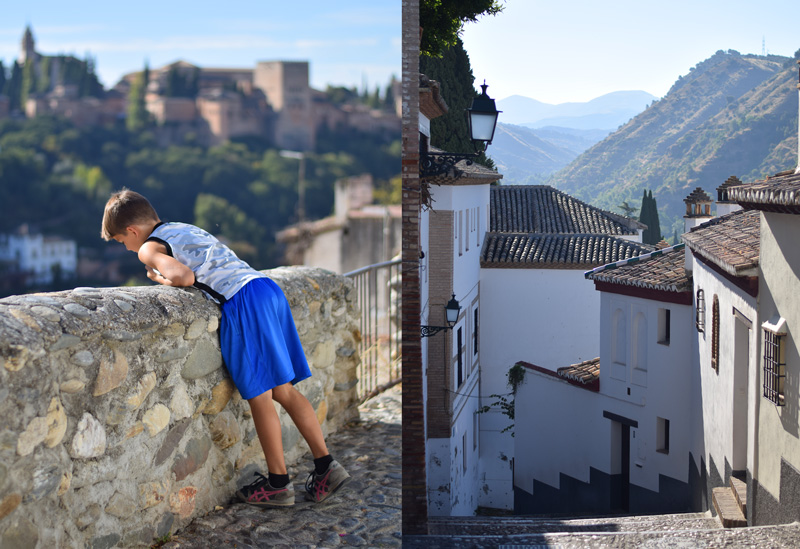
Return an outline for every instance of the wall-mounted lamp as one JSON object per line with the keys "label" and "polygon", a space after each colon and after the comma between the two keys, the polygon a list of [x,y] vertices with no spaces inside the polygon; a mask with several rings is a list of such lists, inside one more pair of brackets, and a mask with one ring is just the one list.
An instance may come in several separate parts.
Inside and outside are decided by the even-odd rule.
{"label": "wall-mounted lamp", "polygon": [[451,329],[456,323],[460,314],[461,307],[454,294],[453,293],[451,298],[445,307],[445,315],[448,326],[431,326],[425,325],[421,326],[421,337],[427,337],[432,336],[443,330]]}
{"label": "wall-mounted lamp", "polygon": [[503,112],[496,109],[495,100],[489,97],[486,92],[488,85],[483,82],[481,95],[475,97],[470,108],[466,110],[470,136],[475,152],[471,153],[432,153],[425,148],[420,151],[420,178],[428,178],[448,173],[459,161],[466,160],[468,165],[472,165],[472,160],[484,152],[493,139],[499,113]]}

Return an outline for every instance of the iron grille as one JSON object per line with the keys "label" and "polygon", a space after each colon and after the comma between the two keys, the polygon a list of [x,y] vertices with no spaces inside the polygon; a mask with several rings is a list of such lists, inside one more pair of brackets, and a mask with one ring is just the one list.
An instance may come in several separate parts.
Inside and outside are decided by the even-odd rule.
{"label": "iron grille", "polygon": [[779,406],[784,406],[783,382],[785,375],[785,364],[782,349],[782,336],[768,330],[764,330],[764,386],[764,397]]}

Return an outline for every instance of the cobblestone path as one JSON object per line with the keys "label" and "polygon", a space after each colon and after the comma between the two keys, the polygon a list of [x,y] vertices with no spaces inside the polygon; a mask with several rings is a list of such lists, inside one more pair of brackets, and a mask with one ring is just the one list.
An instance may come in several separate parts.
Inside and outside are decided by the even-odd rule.
{"label": "cobblestone path", "polygon": [[[361,420],[328,437],[327,443],[333,455],[348,471],[352,477],[347,486],[323,503],[315,504],[304,500],[305,482],[309,471],[292,468],[289,472],[297,493],[295,507],[283,509],[268,509],[256,508],[243,503],[233,502],[193,522],[185,529],[176,533],[162,549],[255,548],[269,547],[306,548],[348,546],[383,547],[401,547],[401,388],[396,387],[370,400],[360,408]],[[302,463],[311,463],[310,452]]]}

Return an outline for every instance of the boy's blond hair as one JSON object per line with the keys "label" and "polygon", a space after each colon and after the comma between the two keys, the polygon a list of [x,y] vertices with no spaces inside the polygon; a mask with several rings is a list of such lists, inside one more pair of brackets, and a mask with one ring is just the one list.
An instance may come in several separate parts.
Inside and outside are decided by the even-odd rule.
{"label": "boy's blond hair", "polygon": [[126,228],[130,226],[160,221],[158,215],[153,207],[145,197],[140,194],[125,188],[112,194],[105,207],[102,223],[101,236],[106,241],[111,240],[115,236],[125,234]]}

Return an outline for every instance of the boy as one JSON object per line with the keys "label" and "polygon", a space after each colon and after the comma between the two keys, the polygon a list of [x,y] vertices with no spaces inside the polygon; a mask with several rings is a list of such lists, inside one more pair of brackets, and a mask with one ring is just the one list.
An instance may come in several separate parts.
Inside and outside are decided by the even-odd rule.
{"label": "boy", "polygon": [[290,483],[284,460],[280,421],[272,400],[281,404],[307,442],[313,455],[315,468],[306,482],[306,498],[320,503],[351,478],[341,465],[329,455],[314,409],[310,403],[293,385],[311,375],[287,301],[282,291],[273,281],[238,258],[230,249],[204,230],[189,224],[161,222],[156,212],[146,198],[135,192],[125,189],[112,195],[105,207],[101,235],[107,241],[113,239],[123,244],[145,264],[148,278],[163,285],[180,287],[195,286],[221,306],[220,344],[224,362],[240,394],[249,402],[258,437],[266,457],[268,476],[257,473],[258,480],[236,492],[237,497],[249,504],[260,506],[290,506],[294,504],[294,486]]}

